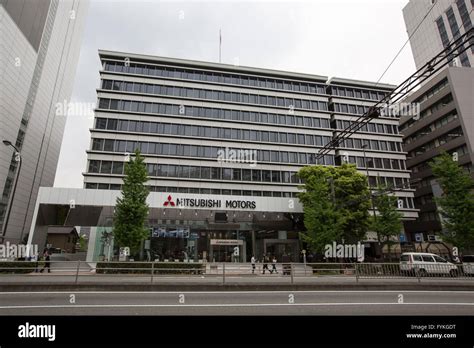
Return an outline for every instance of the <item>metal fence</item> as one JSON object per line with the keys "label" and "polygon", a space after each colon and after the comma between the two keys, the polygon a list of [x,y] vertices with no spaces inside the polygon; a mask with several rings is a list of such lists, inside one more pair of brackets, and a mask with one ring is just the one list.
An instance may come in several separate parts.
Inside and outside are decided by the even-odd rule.
{"label": "metal fence", "polygon": [[251,283],[273,282],[290,283],[317,281],[321,279],[345,279],[357,282],[364,279],[414,279],[420,282],[424,279],[474,279],[474,264],[426,263],[407,264],[393,263],[289,263],[267,264],[257,263],[254,268],[251,263],[197,263],[175,262],[102,262],[68,261],[49,261],[49,267],[45,261],[38,262],[16,261],[4,262],[0,261],[0,283],[7,284],[11,281],[36,282],[47,281],[53,283],[61,282],[66,283],[128,283],[132,282],[156,284],[160,283],[201,282],[225,284],[230,282]]}

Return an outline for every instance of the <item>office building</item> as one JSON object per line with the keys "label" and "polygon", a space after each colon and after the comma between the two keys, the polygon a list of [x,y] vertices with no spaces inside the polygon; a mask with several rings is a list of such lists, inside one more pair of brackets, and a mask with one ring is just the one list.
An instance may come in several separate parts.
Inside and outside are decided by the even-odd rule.
{"label": "office building", "polygon": [[[419,69],[445,48],[449,44],[472,28],[472,24],[474,20],[473,8],[474,4],[473,0],[410,0],[403,10],[403,14],[407,30],[416,67]],[[474,67],[474,46],[472,46],[459,55],[455,61],[448,57],[450,66]],[[474,38],[470,43],[474,44]]]}
{"label": "office building", "polygon": [[[122,183],[124,163],[137,147],[144,154],[149,176],[150,196],[150,213],[148,224],[152,238],[150,247],[153,257],[161,260],[181,258],[184,254],[193,259],[230,261],[235,247],[239,247],[239,260],[248,261],[252,254],[272,253],[280,259],[285,254],[298,262],[300,253],[298,233],[304,229],[301,206],[296,197],[300,183],[296,173],[302,166],[316,164],[315,155],[335,134],[346,127],[395,86],[297,73],[108,51],[99,51],[102,66],[97,106],[84,180],[84,190],[55,195],[79,199],[68,225],[83,225],[72,216],[86,215],[82,204],[90,205],[94,198],[106,195],[100,208],[97,204],[87,215],[94,218],[91,240],[96,239],[96,256],[104,255],[104,243],[100,241],[103,232],[111,228],[114,199]],[[405,165],[406,156],[401,145],[402,138],[398,131],[398,118],[386,116],[374,120],[318,162],[327,166],[340,165],[344,159],[355,164],[364,175],[368,169],[371,187],[378,182],[391,186],[401,202],[400,209],[408,220],[417,216],[409,183],[409,172]],[[54,193],[46,190],[38,203],[54,200]]]}
{"label": "office building", "polygon": [[456,154],[459,164],[474,176],[473,166],[474,160],[474,113],[472,94],[474,87],[474,68],[449,67],[438,74],[420,89],[411,95],[405,102],[420,103],[421,111],[418,120],[411,117],[402,117],[400,125],[400,131],[403,135],[404,149],[408,154],[407,167],[412,173],[413,185],[416,189],[415,196],[415,205],[420,211],[418,221],[405,221],[405,229],[411,240],[415,241],[418,233],[418,240],[436,240],[436,235],[440,236],[442,232],[441,218],[434,197],[439,196],[443,193],[432,174],[429,164],[442,150]]}
{"label": "office building", "polygon": [[[22,242],[30,229],[34,207],[40,186],[53,186],[66,118],[66,114],[57,112],[57,103],[68,103],[72,90],[88,3],[87,1],[57,0],[0,0],[0,140],[12,143],[8,146],[0,145],[0,224],[1,228],[0,241]],[[21,169],[14,152],[13,147],[17,148],[21,154]]]}
{"label": "office building", "polygon": [[[457,155],[461,166],[472,173],[474,128],[473,121],[473,106],[472,99],[474,75],[472,67],[474,63],[474,47],[467,48],[467,43],[463,45],[466,50],[455,59],[449,55],[447,66],[424,82],[421,88],[406,98],[403,102],[420,104],[420,117],[402,117],[400,121],[400,131],[403,135],[404,150],[408,152],[407,166],[412,172],[413,185],[416,189],[415,196],[415,207],[420,210],[419,218],[415,221],[405,221],[405,229],[410,241],[434,241],[439,239],[442,229],[441,218],[434,197],[442,195],[442,191],[434,179],[428,163],[443,150]],[[406,26],[416,66],[419,69],[445,48],[449,44],[472,28],[473,16],[473,0],[439,0],[435,2],[430,0],[410,0],[403,11]],[[474,43],[471,38],[470,45]],[[422,20],[427,13],[426,19]]]}

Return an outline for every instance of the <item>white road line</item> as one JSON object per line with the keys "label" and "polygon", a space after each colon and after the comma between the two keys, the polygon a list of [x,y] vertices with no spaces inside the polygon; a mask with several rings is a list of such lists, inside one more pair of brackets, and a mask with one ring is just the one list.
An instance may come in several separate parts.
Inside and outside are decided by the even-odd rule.
{"label": "white road line", "polygon": [[79,291],[72,290],[68,291],[36,291],[0,292],[0,295],[23,294],[253,294],[260,293],[264,294],[279,293],[447,293],[470,294],[474,295],[474,291],[442,290],[333,290],[294,290],[296,291],[288,290],[262,291],[251,291],[253,290],[245,291]]}
{"label": "white road line", "polygon": [[379,303],[296,303],[292,304],[286,303],[260,304],[165,304],[161,305],[155,304],[115,304],[117,305],[109,304],[85,305],[48,305],[12,306],[0,306],[0,309],[30,309],[39,308],[43,309],[50,308],[114,308],[155,307],[160,308],[173,307],[261,307],[284,306],[362,306],[393,305],[397,306],[412,305],[424,305],[447,306],[474,306],[474,303],[405,303],[392,303],[394,302],[386,303],[381,302]]}

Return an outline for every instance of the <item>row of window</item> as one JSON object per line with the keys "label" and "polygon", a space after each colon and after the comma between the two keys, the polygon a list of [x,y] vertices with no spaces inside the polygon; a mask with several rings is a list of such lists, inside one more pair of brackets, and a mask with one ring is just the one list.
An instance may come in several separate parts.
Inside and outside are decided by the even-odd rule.
{"label": "row of window", "polygon": [[[349,104],[338,103],[334,103],[334,104],[330,106],[330,111],[335,111],[336,113],[340,113],[362,115],[368,112],[369,108],[368,106],[355,105]],[[398,117],[395,113],[387,113],[381,116],[382,117],[391,117],[393,118]]]}
{"label": "row of window", "polygon": [[461,127],[457,127],[448,133],[442,135],[435,139],[424,144],[420,147],[415,148],[414,150],[410,151],[408,155],[411,157],[415,157],[416,156],[443,145],[456,138],[459,137],[463,136],[462,128]]}
{"label": "row of window", "polygon": [[433,196],[434,195],[429,194],[428,195],[424,195],[419,197],[415,197],[414,202],[416,207],[419,208],[423,207],[424,205],[431,204],[435,202]]}
{"label": "row of window", "polygon": [[440,91],[446,86],[448,85],[448,81],[447,78],[444,78],[434,86],[432,87],[426,92],[421,96],[414,100],[414,103],[421,103],[435,95]]}
{"label": "row of window", "polygon": [[323,94],[331,94],[344,97],[372,100],[379,101],[385,96],[385,92],[353,88],[301,82],[270,78],[265,78],[239,74],[233,74],[172,67],[155,66],[143,64],[129,64],[125,65],[124,63],[107,61],[104,70],[123,73],[144,75],[206,82],[244,86],[259,88],[274,89],[300,93]]}
{"label": "row of window", "polygon": [[453,111],[427,126],[426,126],[414,133],[410,136],[405,138],[405,144],[409,144],[421,137],[425,136],[431,132],[435,131],[435,130],[445,126],[449,123],[458,119],[457,111],[455,110]]}
{"label": "row of window", "polygon": [[[385,158],[381,158],[365,157],[367,158],[356,156],[349,156],[348,162],[352,164],[356,164],[356,167],[360,169],[367,168],[383,169],[394,170],[406,170],[406,165],[404,160]],[[366,165],[367,162],[367,167]]]}
{"label": "row of window", "polygon": [[[101,129],[147,133],[175,135],[183,136],[202,137],[251,141],[262,142],[285,143],[294,144],[324,146],[330,141],[330,136],[325,136],[266,131],[240,129],[216,127],[176,124],[177,123],[164,123],[102,118],[96,118],[96,129]],[[102,145],[98,145],[94,150],[102,150]]]}
{"label": "row of window", "polygon": [[105,65],[105,70],[108,71],[170,78],[229,84],[238,85],[261,88],[275,89],[301,93],[326,94],[326,85],[322,84],[318,84],[257,77],[253,76],[232,74],[180,68],[146,65],[144,64],[128,64],[128,66],[120,62],[111,62],[107,61]]}
{"label": "row of window", "polygon": [[[414,174],[415,173],[421,172],[430,168],[429,163],[431,161],[426,161],[410,168]],[[469,151],[467,145],[463,145],[455,149],[451,150],[450,149],[450,153],[456,152],[458,157],[460,157],[464,155],[469,154]],[[423,148],[423,152],[417,152],[417,154],[420,154],[426,151],[428,151]],[[444,145],[445,141],[446,143],[446,139],[442,140]],[[463,169],[468,169],[469,172],[469,164],[468,167]]]}
{"label": "row of window", "polygon": [[[380,133],[385,134],[399,134],[397,125],[386,124],[382,124],[374,123],[370,122],[361,126],[358,132]],[[336,120],[336,128],[342,130],[347,128],[357,122],[342,120]]]}
{"label": "row of window", "polygon": [[247,104],[259,104],[259,105],[283,107],[295,109],[303,109],[328,111],[328,103],[324,101],[319,101],[297,98],[280,97],[272,96],[213,90],[184,87],[149,84],[131,82],[104,80],[102,86],[104,89],[147,94],[171,96],[181,98],[185,98],[202,99],[214,101],[222,101]]}
{"label": "row of window", "polygon": [[370,100],[379,101],[385,97],[386,93],[384,92],[376,91],[345,87],[331,86],[331,94],[335,96],[349,97],[351,98],[366,99]]}
{"label": "row of window", "polygon": [[421,212],[419,216],[418,221],[422,221],[426,222],[431,221],[441,221],[437,212]]}
{"label": "row of window", "polygon": [[[268,162],[276,162],[298,164],[315,164],[315,153],[306,153],[282,151],[225,148],[213,146],[203,146],[180,144],[147,142],[126,140],[102,139],[92,138],[92,147],[93,150],[124,153],[132,153],[138,148],[142,154],[150,154],[170,156],[199,157],[203,158],[218,159],[224,161],[245,163]],[[329,165],[334,165],[334,155],[326,155],[318,160],[318,164]]]}
{"label": "row of window", "polygon": [[[301,180],[296,176],[296,172],[253,169],[208,167],[162,164],[153,164],[146,164],[148,175],[152,177],[188,178],[197,179],[219,180],[238,181],[266,182],[283,183],[291,183],[300,184]],[[114,174],[122,174],[124,165],[124,162],[97,160],[89,160],[89,173]]]}
{"label": "row of window", "polygon": [[[185,179],[189,178],[194,179],[220,180],[231,181],[265,182],[293,184],[300,184],[303,182],[297,176],[297,172],[272,170],[249,169],[196,166],[182,165],[160,164],[147,163],[146,165],[148,176],[153,177],[165,177]],[[124,162],[118,161],[94,160],[89,161],[88,173],[112,174],[123,175],[124,167]],[[376,176],[369,176],[369,183],[371,187],[376,187],[381,184],[394,188],[409,188],[409,179],[407,178]]]}
{"label": "row of window", "polygon": [[142,102],[137,101],[123,100],[103,98],[99,98],[99,103],[98,108],[105,109],[133,112],[187,116],[239,121],[285,125],[330,129],[330,124],[328,119],[313,117],[296,116],[289,114],[279,114],[256,112],[252,112],[237,110],[189,106],[170,104]]}
{"label": "row of window", "polygon": [[[454,40],[457,40],[460,36],[460,32],[459,28],[454,12],[453,8],[450,6],[446,12],[446,14],[451,31]],[[468,57],[466,51],[462,51],[464,47],[459,47],[457,50],[459,54],[460,61],[462,66],[470,67],[470,65]]]}
{"label": "row of window", "polygon": [[402,150],[402,146],[400,142],[385,141],[379,140],[355,139],[349,139],[351,138],[343,140],[341,147],[348,148],[361,149],[365,145],[368,150],[380,151],[384,151],[401,152]]}
{"label": "row of window", "polygon": [[[453,99],[452,94],[448,94],[440,100],[426,109],[420,113],[420,115],[419,119],[422,119],[431,115],[437,111],[444,107],[453,101]],[[402,125],[401,124],[400,130],[401,134],[406,128],[410,127],[418,121],[412,118],[407,122]]]}
{"label": "row of window", "polygon": [[[467,32],[472,28],[472,20],[471,22],[470,12],[468,12],[465,0],[456,0],[456,4],[459,12],[462,23],[463,23],[464,31]],[[471,52],[474,53],[474,39],[472,36],[469,41],[471,48]],[[472,7],[474,7],[474,2],[471,0]]]}
{"label": "row of window", "polygon": [[[151,192],[161,192],[178,193],[201,194],[224,195],[253,196],[280,197],[297,197],[297,192],[268,191],[244,190],[217,189],[205,188],[172,187],[162,186],[148,186]],[[117,190],[121,190],[121,184],[95,183],[86,183],[85,186],[86,189],[94,189]]]}

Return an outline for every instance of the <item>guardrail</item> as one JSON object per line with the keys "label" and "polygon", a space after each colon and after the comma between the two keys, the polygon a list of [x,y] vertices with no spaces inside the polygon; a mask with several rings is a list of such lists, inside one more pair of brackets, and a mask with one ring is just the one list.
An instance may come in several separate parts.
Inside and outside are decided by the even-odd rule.
{"label": "guardrail", "polygon": [[277,278],[281,281],[293,284],[299,281],[303,282],[308,280],[329,277],[353,279],[357,282],[362,279],[401,279],[409,278],[421,281],[426,278],[441,279],[469,279],[474,280],[474,264],[428,263],[405,264],[395,263],[269,263],[265,265],[257,262],[254,269],[250,263],[194,263],[172,262],[96,262],[74,261],[41,261],[37,262],[25,261],[12,261],[4,262],[0,261],[0,282],[4,276],[21,277],[46,274],[52,277],[47,279],[53,281],[57,279],[76,284],[89,282],[106,281],[154,283],[171,278],[175,281],[205,279],[224,284],[230,281],[237,282],[246,280],[257,283]]}

